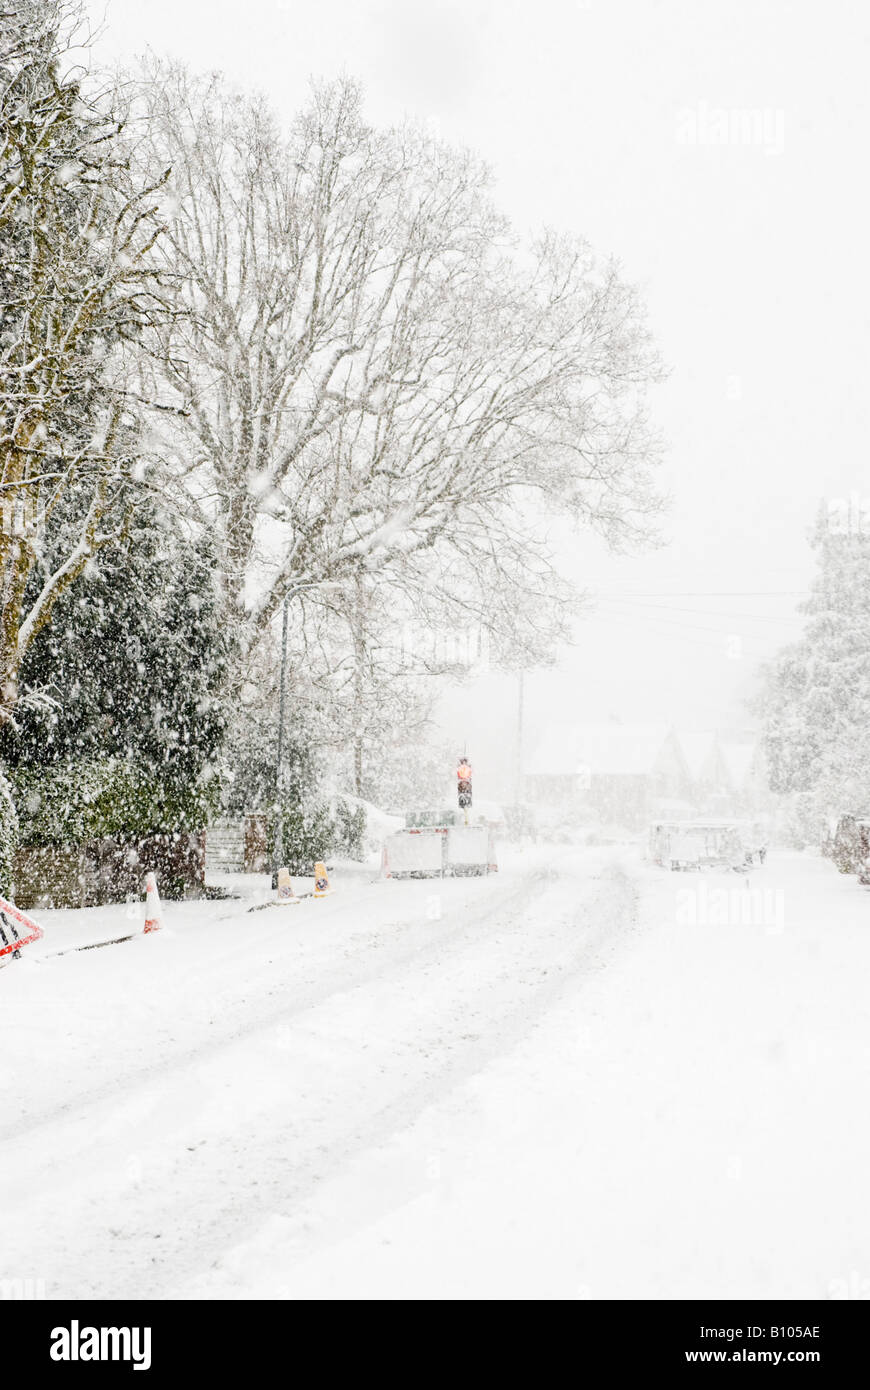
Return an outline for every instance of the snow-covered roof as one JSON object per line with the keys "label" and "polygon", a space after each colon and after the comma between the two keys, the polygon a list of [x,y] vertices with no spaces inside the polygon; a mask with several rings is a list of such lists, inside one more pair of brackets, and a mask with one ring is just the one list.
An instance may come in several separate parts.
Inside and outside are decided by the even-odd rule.
{"label": "snow-covered roof", "polygon": [[681,729],[679,733],[679,740],[688,768],[693,780],[698,780],[708,769],[717,752],[718,745],[715,731],[695,731],[687,732]]}
{"label": "snow-covered roof", "polygon": [[671,732],[665,724],[625,724],[607,723],[554,728],[544,731],[533,745],[524,770],[530,775],[581,775],[585,772],[595,775],[645,775],[655,771]]}
{"label": "snow-covered roof", "polygon": [[722,756],[728,771],[732,787],[739,789],[745,785],[751,773],[756,752],[756,746],[751,743],[724,743],[721,747]]}

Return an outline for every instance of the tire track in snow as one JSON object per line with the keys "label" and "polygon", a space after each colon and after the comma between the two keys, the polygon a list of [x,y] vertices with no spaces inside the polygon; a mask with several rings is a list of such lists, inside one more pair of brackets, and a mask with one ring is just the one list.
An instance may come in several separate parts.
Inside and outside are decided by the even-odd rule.
{"label": "tire track in snow", "polygon": [[[486,906],[487,929],[481,930],[482,904],[476,905],[477,916],[421,946],[385,953],[378,948],[373,966],[348,978],[346,961],[304,999],[294,999],[290,1015],[298,1021],[342,995],[351,995],[373,984],[389,993],[396,981],[409,974],[411,989],[427,989],[424,965],[441,976],[460,970],[463,957],[487,950],[493,958],[478,988],[479,1031],[469,1033],[466,1008],[432,1018],[436,1038],[411,1038],[411,1080],[394,1066],[395,1094],[362,1122],[350,1112],[346,1131],[332,1134],[325,1146],[320,1128],[313,1127],[310,1142],[301,1141],[295,1125],[284,1122],[252,1137],[220,1136],[218,1166],[197,1177],[191,1144],[166,1144],[166,1160],[152,1190],[132,1197],[138,1212],[117,1234],[112,1263],[128,1265],[113,1284],[113,1296],[171,1296],[166,1289],[202,1270],[271,1213],[298,1210],[317,1185],[413,1122],[422,1112],[519,1041],[600,957],[605,945],[622,937],[633,909],[634,890],[625,875],[608,868],[602,876],[586,875],[578,885],[594,889],[571,913],[560,908],[551,921],[550,890],[564,888],[566,880],[554,873],[542,893],[540,874],[534,871]],[[535,983],[522,982],[518,1001],[492,1012],[492,995],[498,1000],[499,981],[517,970],[510,953],[515,936],[522,929],[539,952],[544,974]],[[264,1018],[262,1014],[232,1035],[181,1057],[181,1070],[188,1073],[202,1056],[214,1056],[241,1039],[250,1041],[288,1018],[287,1002]],[[99,1270],[106,1260],[99,1247],[107,1232],[79,1222],[67,1238],[79,1286],[82,1268]],[[173,1086],[195,1092],[197,1079],[174,1075]],[[72,1103],[80,1124],[81,1110],[100,1106],[92,1097]],[[63,1290],[80,1294],[69,1271],[62,1276]],[[113,1082],[113,1100],[129,1083],[130,1073]],[[155,1073],[151,1065],[138,1073],[152,1089]],[[618,909],[608,906],[609,887],[616,883]],[[532,894],[537,901],[530,917],[523,910]],[[238,1181],[245,1171],[258,1174],[248,1183]],[[443,1058],[432,1067],[430,1055]]]}
{"label": "tire track in snow", "polygon": [[[261,1160],[257,1203],[260,1220],[276,1220],[293,1229],[293,1259],[305,1259],[330,1237],[327,1229],[305,1230],[300,1218],[306,1202],[325,1184],[373,1150],[377,1150],[411,1126],[428,1110],[517,1045],[552,1009],[576,990],[591,967],[603,969],[602,951],[619,946],[636,919],[638,888],[620,866],[610,866],[597,880],[597,890],[571,913],[561,926],[568,932],[580,930],[582,938],[560,963],[551,962],[544,974],[549,977],[524,993],[521,1001],[486,1020],[485,1033],[463,1038],[464,1045],[376,1110],[365,1123],[353,1125],[339,1142],[332,1141],[327,1152],[315,1142],[293,1156],[292,1187],[288,1193],[287,1151],[296,1136],[274,1136],[271,1147],[281,1155],[272,1177]],[[415,1193],[405,1189],[383,1202],[384,1211],[400,1205],[426,1190],[424,1179]],[[238,1234],[248,1236],[254,1215],[251,1210],[234,1222]],[[185,1297],[185,1279],[176,1277],[168,1297]],[[354,1225],[340,1218],[340,1237],[348,1236]],[[357,1224],[364,1225],[373,1218],[370,1207]],[[219,1286],[209,1285],[208,1297],[220,1296]],[[220,1269],[220,1258],[212,1262],[212,1269]],[[549,882],[557,882],[560,875],[552,874]],[[203,1296],[197,1288],[192,1297]],[[221,1238],[226,1245],[226,1227]]]}
{"label": "tire track in snow", "polygon": [[[600,889],[574,912],[566,929],[588,928],[584,937],[563,963],[544,971],[549,978],[527,992],[519,1002],[488,1021],[485,1033],[467,1041],[467,1045],[428,1073],[422,1083],[418,1080],[373,1114],[366,1124],[355,1127],[324,1163],[323,1153],[312,1154],[306,1166],[294,1165],[294,1190],[289,1201],[297,1206],[311,1190],[314,1183],[320,1183],[347,1166],[366,1151],[380,1147],[400,1131],[409,1128],[421,1114],[520,1043],[549,1012],[577,989],[590,968],[603,969],[602,949],[619,946],[635,921],[639,895],[635,884],[618,868],[604,876]],[[617,891],[616,911],[612,912],[613,901],[608,888]]]}
{"label": "tire track in snow", "polygon": [[[462,922],[420,942],[425,930],[399,921],[384,925],[403,932],[392,948],[388,937],[384,943],[367,937],[360,946],[344,952],[339,962],[323,974],[301,986],[298,980],[282,981],[279,987],[272,980],[266,996],[281,994],[282,1002],[251,1018],[247,997],[234,1005],[241,1018],[201,1044],[180,1052],[174,1047],[163,1056],[154,1056],[153,1038],[149,1040],[150,1061],[105,1080],[100,1086],[78,1092],[68,1100],[0,1128],[0,1144],[22,1138],[81,1110],[115,1099],[118,1092],[140,1084],[152,1085],[162,1065],[183,1066],[204,1060],[259,1032],[267,1032],[322,1005],[335,995],[346,993],[383,979],[386,971],[398,973],[410,965],[425,966],[426,960],[461,938],[472,938],[478,943],[500,930],[518,930],[522,918],[507,927],[500,919],[500,913],[526,902],[540,887],[541,872],[536,866],[494,901],[474,906],[474,922]],[[279,964],[291,970],[300,963],[297,955],[283,959]],[[261,942],[264,952],[271,948],[268,942]],[[491,925],[481,931],[481,923]]]}

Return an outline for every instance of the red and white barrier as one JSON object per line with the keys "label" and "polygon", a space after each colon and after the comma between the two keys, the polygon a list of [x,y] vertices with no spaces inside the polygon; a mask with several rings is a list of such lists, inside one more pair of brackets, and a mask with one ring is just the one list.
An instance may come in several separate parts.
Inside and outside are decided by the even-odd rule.
{"label": "red and white barrier", "polygon": [[[21,948],[44,937],[44,930],[34,921],[12,904],[0,897],[0,958],[8,956],[16,958]],[[19,927],[24,929],[23,935],[19,931]]]}
{"label": "red and white barrier", "polygon": [[409,828],[387,836],[383,843],[381,871],[385,878],[405,876],[424,877],[497,872],[497,866],[493,828],[483,825]]}
{"label": "red and white barrier", "polygon": [[385,838],[383,848],[382,871],[386,878],[404,875],[427,876],[443,874],[447,828],[426,828],[401,830]]}
{"label": "red and white barrier", "polygon": [[486,826],[471,825],[451,827],[448,831],[446,868],[454,872],[476,869],[485,872],[490,861],[490,832]]}

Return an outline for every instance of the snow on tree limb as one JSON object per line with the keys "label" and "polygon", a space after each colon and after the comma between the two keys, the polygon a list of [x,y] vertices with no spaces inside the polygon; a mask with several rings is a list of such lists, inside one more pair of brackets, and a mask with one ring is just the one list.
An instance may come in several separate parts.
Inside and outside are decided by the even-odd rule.
{"label": "snow on tree limb", "polygon": [[486,172],[473,156],[437,145],[412,126],[381,133],[366,126],[353,82],[318,87],[289,134],[282,133],[263,101],[159,63],[146,69],[140,88],[152,155],[143,173],[171,162],[171,206],[161,250],[180,300],[141,390],[184,414],[182,428],[162,435],[186,491],[218,538],[224,591],[251,650],[286,597],[326,601],[361,572],[388,571],[398,586],[418,554],[455,568],[466,603],[469,575],[496,577],[492,541],[497,536],[518,576],[527,557],[530,581],[542,574],[524,523],[525,504],[574,516],[618,546],[644,539],[658,504],[651,481],[658,448],[645,411],[645,390],[661,373],[635,291],[581,242],[549,233],[521,252],[488,197]]}
{"label": "snow on tree limb", "polygon": [[[3,16],[0,68],[0,265],[5,291],[0,317],[0,566],[3,605],[0,614],[0,718],[9,718],[17,696],[17,670],[30,642],[49,618],[54,602],[79,575],[92,554],[115,535],[100,528],[134,456],[135,417],[125,400],[132,350],[164,304],[152,254],[163,225],[154,200],[165,180],[165,170],[140,183],[132,177],[124,117],[113,92],[91,99],[82,88],[80,73],[59,71],[64,52],[89,40],[82,32],[82,9],[72,0],[42,3],[23,1]],[[61,504],[78,515],[64,559],[45,576],[30,612],[24,611],[29,578],[40,564],[40,530]],[[22,509],[29,525],[16,523]]]}

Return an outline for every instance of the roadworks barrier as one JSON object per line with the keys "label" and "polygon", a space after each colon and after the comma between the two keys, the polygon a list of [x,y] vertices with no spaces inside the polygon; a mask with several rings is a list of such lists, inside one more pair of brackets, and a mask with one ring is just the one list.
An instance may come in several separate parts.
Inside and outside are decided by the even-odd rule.
{"label": "roadworks barrier", "polygon": [[8,964],[10,960],[20,959],[20,949],[44,937],[44,931],[40,926],[13,904],[0,897],[0,966]]}
{"label": "roadworks barrier", "polygon": [[381,873],[387,878],[481,875],[498,870],[493,833],[489,826],[461,826],[408,828],[387,836],[383,844]]}

